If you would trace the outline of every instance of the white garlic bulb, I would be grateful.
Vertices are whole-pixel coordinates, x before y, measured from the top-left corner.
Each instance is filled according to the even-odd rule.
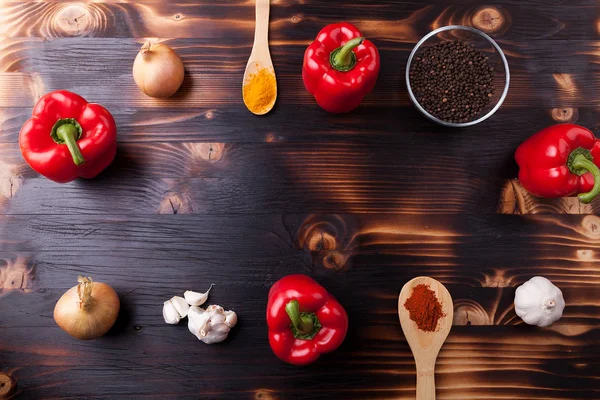
[[[205,310],[197,306],[191,306],[188,315],[188,328],[198,339],[207,344],[211,344],[221,342],[226,338],[230,330],[237,322],[237,314],[233,311],[225,311],[222,306],[212,305]]]
[[[561,318],[565,306],[565,302],[561,290],[546,278],[537,276],[532,278],[516,289],[514,302],[516,314],[526,323],[530,325],[536,325],[542,327],[546,327]]]

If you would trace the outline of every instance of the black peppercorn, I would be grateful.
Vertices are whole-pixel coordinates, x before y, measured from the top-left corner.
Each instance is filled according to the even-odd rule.
[[[490,101],[494,94],[493,75],[494,69],[489,62],[489,58],[482,53],[473,46],[460,41],[445,41],[421,50],[416,60],[421,62],[413,63],[409,72],[412,91],[420,105],[428,112],[438,118],[448,122],[457,123],[469,122],[479,117]]]

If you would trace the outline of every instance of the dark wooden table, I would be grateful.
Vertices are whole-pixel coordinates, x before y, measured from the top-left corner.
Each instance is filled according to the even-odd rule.
[[[278,74],[279,98],[274,111],[261,119],[247,112],[241,100],[241,79],[253,39],[254,1],[240,0],[166,2],[147,0],[120,3],[13,2],[0,4],[0,256],[0,394],[12,384],[18,399],[97,398],[371,399],[414,398],[415,366],[397,319],[397,296],[402,285],[416,275],[429,275],[445,283],[455,299],[455,325],[438,359],[437,382],[440,399],[600,399],[600,300],[600,217],[600,201],[583,207],[576,200],[542,201],[527,195],[515,180],[514,149],[527,137],[551,123],[574,121],[599,131],[600,5],[592,0],[507,0],[493,4],[480,1],[272,0],[270,33],[272,57]],[[433,28],[450,24],[478,26],[496,38],[507,54],[514,78],[506,103],[494,117],[476,127],[459,130],[443,129],[425,120],[409,103],[403,76],[408,55],[417,40]],[[37,175],[21,160],[17,134],[39,96],[54,89],[69,89],[105,106],[116,116],[120,149],[113,165],[96,180],[59,185]],[[346,308],[351,319],[347,339],[338,351],[303,369],[283,364],[268,347],[265,311],[269,286],[281,277],[294,272],[311,275],[330,290]],[[330,115],[320,109],[304,88],[300,73],[304,49],[324,25],[342,20],[353,22],[379,47],[383,64],[377,86],[358,110],[347,115]],[[52,316],[54,304],[80,273],[110,284],[119,292],[123,307],[117,324],[107,336],[91,342],[74,341],[56,326]],[[162,321],[161,302],[188,289],[204,290],[214,282],[210,301],[238,311],[239,324],[224,344],[206,346],[190,334],[185,323],[171,327]],[[145,97],[132,82],[131,65],[139,47],[149,36],[163,39],[180,53],[188,71],[182,90],[172,99],[161,101]],[[525,326],[511,307],[515,287],[536,275],[545,275],[563,290],[568,306],[562,319],[548,329]]]

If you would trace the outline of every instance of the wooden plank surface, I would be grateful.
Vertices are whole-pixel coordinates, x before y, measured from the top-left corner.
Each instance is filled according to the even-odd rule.
[[[446,284],[456,303],[454,325],[437,366],[438,399],[600,399],[600,307],[597,290],[600,278],[600,199],[583,206],[576,199],[542,200],[528,195],[515,179],[514,149],[528,136],[555,122],[576,122],[599,132],[600,6],[596,1],[505,0],[496,2],[435,0],[271,1],[271,52],[278,76],[278,102],[272,113],[260,119],[246,111],[241,100],[241,79],[252,42],[255,2],[247,0],[166,2],[149,0],[137,2],[0,2],[0,383],[10,375],[19,399],[108,398],[307,399],[412,399],[415,387],[415,365],[397,319],[397,294],[405,282],[418,275],[430,275]],[[507,101],[494,117],[477,126],[460,130],[439,128],[424,119],[410,104],[402,75],[413,44],[431,29],[448,24],[473,25],[491,34],[506,51],[513,77]],[[18,149],[18,133],[39,96],[54,89],[69,89],[109,108],[118,123],[119,150],[114,164],[96,180],[57,185],[38,175],[25,164]],[[283,364],[269,350],[264,314],[270,285],[291,272],[312,275],[338,298],[350,315],[349,336],[338,351],[303,369]],[[304,50],[323,25],[342,20],[353,22],[378,46],[383,60],[378,84],[359,109],[344,116],[322,112],[303,86],[300,72]],[[80,273],[111,284],[121,296],[122,311],[115,327],[103,339],[77,343],[54,325],[53,305]],[[189,334],[185,325],[169,326],[162,321],[161,302],[188,289],[204,290],[214,282],[210,301],[235,310],[241,320],[225,343],[206,346]],[[182,90],[171,100],[145,98],[133,84],[130,65],[146,37],[164,41],[181,53],[187,73]],[[515,288],[536,274],[546,276],[563,290],[567,304],[563,318],[549,329],[525,326],[512,309]]]

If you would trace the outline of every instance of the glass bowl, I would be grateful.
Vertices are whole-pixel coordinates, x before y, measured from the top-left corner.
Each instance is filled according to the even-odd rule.
[[[480,30],[468,26],[452,25],[439,28],[431,32],[425,36],[416,44],[409,57],[406,69],[406,83],[409,95],[412,102],[419,111],[431,120],[441,125],[449,127],[468,127],[479,123],[485,120],[494,114],[501,106],[507,95],[510,81],[510,76],[509,67],[504,52],[492,38]],[[489,59],[490,64],[494,67],[493,82],[495,89],[493,95],[488,104],[481,113],[476,116],[474,120],[460,123],[455,123],[442,120],[434,116],[424,109],[417,100],[411,88],[410,75],[411,64],[413,60],[423,48],[437,44],[444,41],[461,41],[467,44],[474,45],[476,49],[485,54]]]

